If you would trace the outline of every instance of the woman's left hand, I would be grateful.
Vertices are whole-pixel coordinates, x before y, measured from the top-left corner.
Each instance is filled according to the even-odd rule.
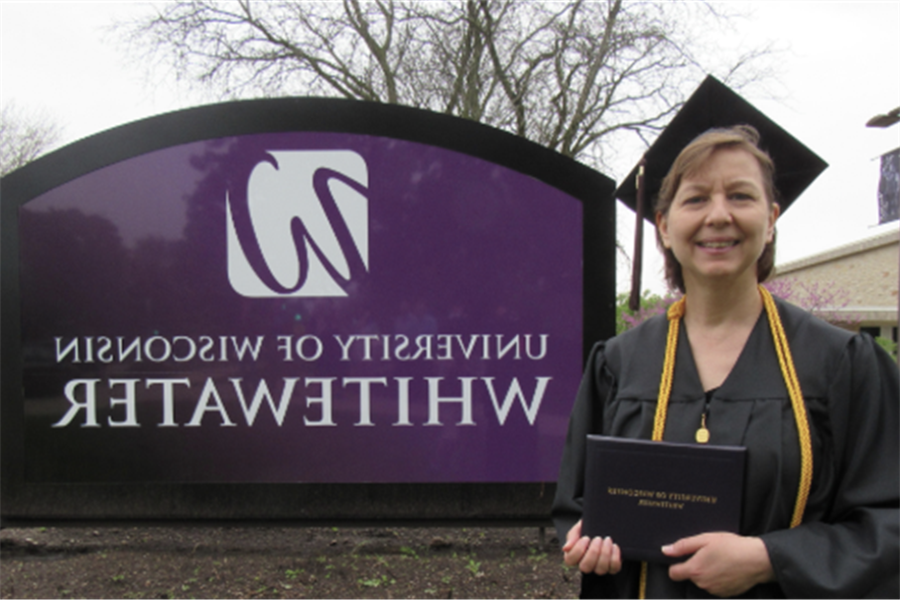
[[[663,553],[672,558],[693,555],[684,562],[673,564],[669,569],[669,577],[675,581],[691,580],[694,584],[712,594],[720,597],[735,596],[741,594],[757,584],[772,581],[774,576],[767,550],[761,539],[753,537],[745,537],[730,533],[719,532],[703,534],[682,539],[670,545],[663,547]]]

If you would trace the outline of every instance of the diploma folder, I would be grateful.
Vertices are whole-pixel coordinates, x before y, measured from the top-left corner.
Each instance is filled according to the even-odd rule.
[[[661,547],[682,538],[702,533],[720,531],[739,533],[746,447],[684,444],[587,435],[587,447],[582,534],[590,537],[609,536],[620,547],[623,559],[665,563],[680,562],[686,558],[671,559],[662,553]]]

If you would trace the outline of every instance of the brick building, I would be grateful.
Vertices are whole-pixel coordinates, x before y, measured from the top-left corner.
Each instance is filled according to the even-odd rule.
[[[900,286],[900,229],[895,222],[879,227],[877,232],[866,238],[801,259],[778,265],[774,281],[790,288],[790,300],[796,304],[810,308],[821,317],[844,327],[897,341],[898,335],[898,290]]]

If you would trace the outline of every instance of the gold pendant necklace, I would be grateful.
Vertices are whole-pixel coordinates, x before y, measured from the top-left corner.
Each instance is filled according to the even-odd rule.
[[[705,411],[701,418],[701,423],[700,428],[698,428],[695,434],[695,439],[697,443],[704,444],[708,443],[710,438],[710,432],[706,424],[706,420],[707,416]]]
[[[711,434],[707,426],[707,418],[709,414],[712,397],[716,390],[708,390],[706,394],[703,411],[701,418],[701,423],[695,434],[695,441],[700,444],[705,444],[709,442]]]

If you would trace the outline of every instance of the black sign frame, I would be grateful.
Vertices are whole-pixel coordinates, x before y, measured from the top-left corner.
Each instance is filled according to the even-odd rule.
[[[227,136],[286,131],[324,131],[368,134],[424,143],[478,157],[534,177],[583,201],[584,248],[583,253],[583,359],[595,341],[615,334],[615,221],[614,182],[598,172],[537,144],[476,122],[400,106],[344,100],[309,98],[279,98],[225,103],[189,109],[126,124],[66,146],[4,177],[0,189],[0,291],[0,355],[2,362],[0,417],[2,436],[2,518],[3,526],[63,523],[174,522],[407,523],[547,523],[555,482],[512,484],[27,484],[21,464],[24,453],[21,331],[20,316],[18,210],[24,203],[56,186],[118,161],[175,145]]]

